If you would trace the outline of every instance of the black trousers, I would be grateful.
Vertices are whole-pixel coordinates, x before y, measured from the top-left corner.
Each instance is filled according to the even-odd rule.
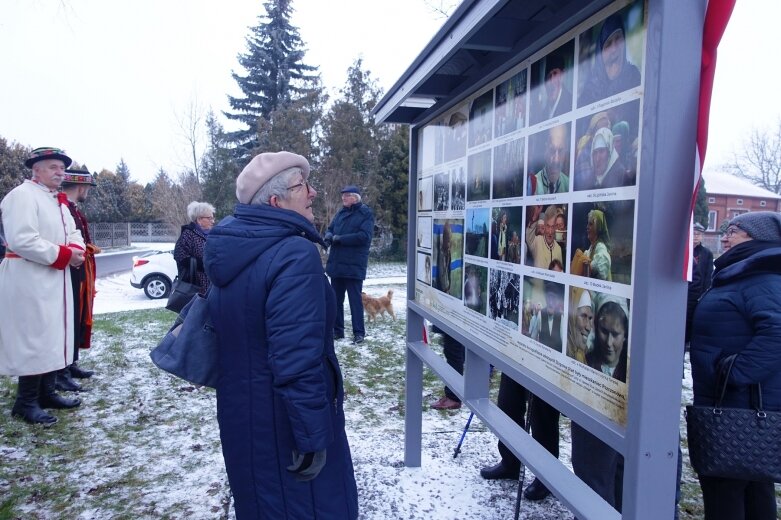
[[[498,407],[513,420],[523,427],[527,405],[527,401],[531,398],[531,413],[530,421],[532,433],[532,437],[552,454],[558,458],[559,452],[559,431],[558,426],[559,412],[554,408],[532,394],[522,386],[503,373],[500,380],[498,400]],[[511,470],[520,469],[520,460],[499,440],[498,447],[503,466]]]
[[[334,328],[334,332],[340,335],[344,334],[345,329],[344,320],[344,301],[346,292],[348,298],[352,317],[352,330],[354,336],[365,336],[364,312],[361,298],[362,286],[363,280],[346,278],[331,278],[331,284],[336,296],[337,313]]]
[[[773,482],[759,482],[711,477],[699,477],[700,485],[702,489],[705,513],[704,520],[776,520],[777,510],[774,486]]]
[[[448,335],[443,333],[443,352],[448,365],[455,369],[459,374],[463,374],[465,355],[465,347],[453,338]],[[444,391],[446,397],[460,402],[460,398],[453,393],[446,385]]]

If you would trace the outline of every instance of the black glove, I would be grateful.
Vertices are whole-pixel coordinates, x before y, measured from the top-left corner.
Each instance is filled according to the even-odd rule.
[[[324,466],[326,461],[326,450],[322,450],[317,452],[301,453],[294,449],[292,453],[294,463],[286,468],[289,472],[293,473],[298,481],[307,481],[315,479]]]
[[[323,238],[323,241],[327,250],[331,247],[334,238],[332,233],[331,232],[327,232]]]

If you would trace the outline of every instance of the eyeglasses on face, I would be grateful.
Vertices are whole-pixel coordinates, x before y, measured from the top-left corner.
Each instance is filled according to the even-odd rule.
[[[723,233],[722,237],[727,238],[731,237],[735,235],[739,232],[743,230],[735,226],[731,226]]]
[[[287,188],[287,190],[293,190],[303,186],[305,186],[308,194],[311,190],[311,187],[307,181],[303,181],[299,183],[294,185]]]
[[[200,219],[205,219],[213,221],[215,220],[215,217],[213,216],[201,216],[197,218]]]

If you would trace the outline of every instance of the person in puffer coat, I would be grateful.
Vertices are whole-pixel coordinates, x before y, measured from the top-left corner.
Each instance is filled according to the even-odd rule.
[[[781,214],[770,212],[750,212],[738,216],[731,220],[721,240],[726,252],[715,261],[715,270],[711,287],[701,298],[694,312],[690,352],[693,382],[694,405],[715,405],[717,380],[730,356],[734,358],[723,403],[724,407],[751,408],[750,386],[761,382],[764,410],[781,411]],[[700,476],[706,520],[730,519],[776,520],[776,502],[773,482],[759,482]]]
[[[217,386],[217,411],[224,459],[238,519],[354,520],[358,516],[357,489],[345,428],[343,381],[332,338],[336,299],[324,273],[316,244],[323,245],[313,223],[312,203],[317,193],[308,183],[309,165],[304,157],[287,152],[258,154],[237,177],[238,200],[233,217],[226,218],[210,231],[203,260],[211,283],[209,309],[218,338],[220,375]]]
[[[350,185],[342,188],[341,197],[343,206],[330,223],[323,238],[326,247],[330,249],[326,270],[337,298],[337,314],[333,334],[335,339],[345,338],[344,311],[344,299],[347,294],[351,312],[353,342],[359,344],[363,342],[366,334],[365,329],[363,306],[361,296],[363,281],[366,277],[369,253],[374,227],[374,214],[362,201],[358,186]]]

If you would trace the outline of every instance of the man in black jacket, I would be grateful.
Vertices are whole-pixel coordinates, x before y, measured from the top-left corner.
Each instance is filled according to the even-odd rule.
[[[373,236],[374,224],[374,215],[370,208],[362,203],[358,186],[348,185],[341,192],[343,207],[334,217],[323,238],[325,244],[330,250],[326,270],[337,299],[337,314],[334,329],[334,339],[344,338],[344,299],[347,292],[351,312],[354,343],[359,344],[363,342],[366,334],[364,324],[363,307],[361,299],[362,284],[366,276],[370,244]]]

